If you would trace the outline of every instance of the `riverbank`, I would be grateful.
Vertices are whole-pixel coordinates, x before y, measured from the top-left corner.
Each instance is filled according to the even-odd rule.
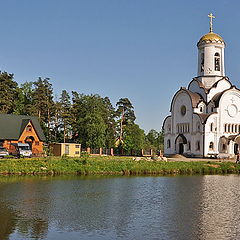
[[[62,175],[66,174],[89,175],[169,175],[181,175],[204,174],[240,174],[240,164],[235,164],[234,162],[224,161],[199,161],[196,159],[193,161],[148,161],[144,160],[136,161],[129,157],[114,157],[106,157],[72,158],[60,158],[53,157],[29,159],[4,159],[0,160],[0,175]]]

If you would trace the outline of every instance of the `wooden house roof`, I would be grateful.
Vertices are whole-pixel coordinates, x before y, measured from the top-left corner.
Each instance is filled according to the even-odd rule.
[[[46,140],[42,129],[36,117],[23,115],[4,114],[0,114],[0,140],[18,140],[20,137],[23,131],[29,122],[30,120],[38,136],[41,141],[45,141]]]

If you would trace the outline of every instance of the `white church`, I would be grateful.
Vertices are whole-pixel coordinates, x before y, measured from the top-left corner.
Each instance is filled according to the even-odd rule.
[[[208,157],[229,158],[234,157],[238,150],[240,143],[240,90],[233,85],[225,74],[224,57],[224,53],[225,43],[222,37],[212,31],[212,19],[215,17],[210,13],[210,32],[200,38],[197,44],[198,50],[198,76],[194,78],[189,84],[187,88],[182,87],[177,91],[173,97],[170,108],[171,114],[165,118],[163,125],[164,135],[164,154],[167,156],[175,154],[181,154],[192,157]]]

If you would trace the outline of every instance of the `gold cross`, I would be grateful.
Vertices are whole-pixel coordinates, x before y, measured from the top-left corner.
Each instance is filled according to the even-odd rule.
[[[214,14],[210,13],[208,16],[210,19],[210,32],[212,32],[213,26],[213,21],[211,20],[214,20],[212,19],[216,17],[212,15]]]

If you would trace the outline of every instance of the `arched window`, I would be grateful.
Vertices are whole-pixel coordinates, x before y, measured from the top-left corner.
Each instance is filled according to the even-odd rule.
[[[29,124],[26,128],[27,133],[28,132],[31,132],[32,130],[32,126],[30,125]]]
[[[227,124],[224,124],[224,132],[227,132]]]
[[[199,151],[200,149],[200,141],[197,141],[196,144],[196,150]]]
[[[167,148],[171,148],[171,142],[169,138],[167,141]]]
[[[219,53],[215,53],[215,59],[214,57],[215,61],[215,71],[220,71],[220,54]]]
[[[204,70],[204,53],[201,53],[201,72],[205,71]]]
[[[209,150],[214,150],[214,143],[212,142],[210,142],[209,146]]]
[[[203,112],[203,107],[200,107],[200,112]]]

